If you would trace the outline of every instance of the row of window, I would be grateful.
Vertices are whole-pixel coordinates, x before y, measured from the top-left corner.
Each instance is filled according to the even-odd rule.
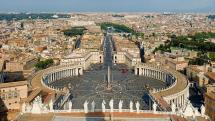
[[[0,90],[0,92],[6,92],[4,89],[2,90]],[[14,88],[14,90],[17,90],[17,88]],[[9,92],[13,90],[9,89]]]
[[[2,103],[1,107],[5,107],[4,103],[3,105]],[[19,102],[15,101],[14,104],[17,104]],[[7,104],[10,105],[12,105],[12,103]]]
[[[3,100],[9,99],[18,98],[19,96],[19,92],[15,91],[10,91],[12,92],[8,92],[6,93],[0,94],[0,98]]]

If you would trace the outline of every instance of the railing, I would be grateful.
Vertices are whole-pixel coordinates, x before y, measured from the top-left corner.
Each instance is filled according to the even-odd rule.
[[[156,114],[162,114],[171,115],[176,113],[165,111],[161,111],[145,110],[139,110],[139,112],[138,112],[135,110],[132,111],[134,112],[130,112],[130,109],[122,109],[121,112],[122,114],[123,112],[130,113],[128,112],[133,113],[141,113]],[[69,110],[54,110],[53,113],[85,113],[84,110],[85,109],[73,109]],[[119,109],[113,109],[113,112],[111,112],[111,109],[105,109],[105,110],[104,114],[106,111],[106,113],[110,112],[109,113],[119,112]],[[88,113],[101,112],[102,112],[102,109],[95,109],[94,111],[88,110]],[[49,113],[49,111],[44,111],[41,113]]]

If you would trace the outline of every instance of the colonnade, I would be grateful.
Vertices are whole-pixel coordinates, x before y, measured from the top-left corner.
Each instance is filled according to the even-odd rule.
[[[134,72],[135,70],[135,75],[144,76],[154,78],[160,80],[164,82],[168,85],[168,87],[164,89],[158,89],[159,91],[155,93],[160,93],[158,92],[161,91],[168,91],[168,89],[173,88],[177,82],[177,77],[171,72],[166,71],[166,70],[149,66],[136,66]],[[163,97],[170,105],[175,104],[177,108],[178,107],[181,107],[186,103],[187,99],[189,96],[189,86],[188,86],[183,90],[182,90],[177,93],[172,95],[168,95]]]
[[[153,69],[144,67],[138,67],[140,68],[135,68],[135,75],[145,76],[157,79],[165,82],[170,85],[174,83],[176,80],[177,79],[173,76],[172,75],[172,74],[166,72]]]
[[[45,84],[51,84],[49,83],[53,82],[57,80],[61,80],[60,79],[69,77],[83,75],[83,68],[72,68],[64,69],[63,67],[63,69],[56,71],[51,72],[43,76],[43,80]]]
[[[184,106],[188,99],[189,95],[189,85],[186,89],[181,92],[177,94],[166,97],[163,98],[168,102],[168,104],[172,105],[173,104],[177,105],[175,106],[178,107],[182,108]]]

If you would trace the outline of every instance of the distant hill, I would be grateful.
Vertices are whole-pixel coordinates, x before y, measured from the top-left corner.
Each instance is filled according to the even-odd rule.
[[[57,14],[48,13],[44,13],[38,14],[40,13],[36,14],[38,13],[33,13],[29,14],[23,13],[13,14],[15,13],[10,14],[0,13],[0,20],[8,20],[6,21],[16,20],[31,19],[49,19],[64,18],[70,18],[71,16],[67,14],[58,14],[56,15]]]

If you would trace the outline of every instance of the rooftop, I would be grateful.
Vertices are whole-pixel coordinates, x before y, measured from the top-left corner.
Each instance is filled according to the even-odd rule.
[[[0,85],[0,89],[3,88],[8,88],[12,87],[21,86],[27,85],[27,81],[18,81],[20,82],[15,82],[5,83],[1,83]]]
[[[205,96],[210,98],[211,99],[215,101],[215,92],[209,92],[211,93],[206,93]]]
[[[206,75],[207,76],[214,81],[215,81],[215,72],[207,72]]]

